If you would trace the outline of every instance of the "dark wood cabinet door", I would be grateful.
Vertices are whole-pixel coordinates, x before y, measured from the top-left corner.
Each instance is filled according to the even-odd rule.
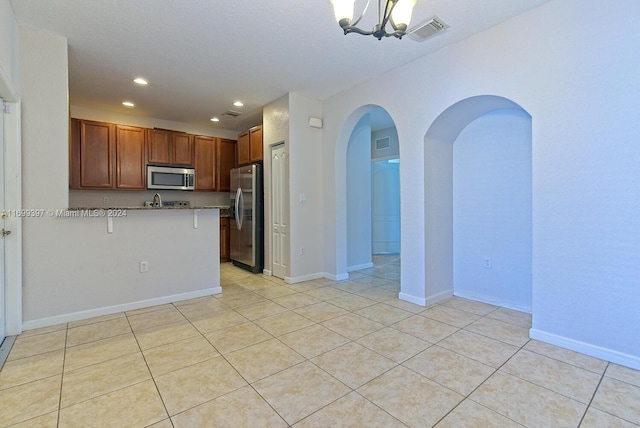
[[[147,149],[148,161],[151,164],[171,164],[171,154],[170,146],[171,148],[170,132],[162,130],[149,129],[147,142],[148,150]]]
[[[71,119],[70,122],[69,137],[70,135],[69,144],[69,185],[70,189],[80,189],[80,142],[81,122],[77,119]]]
[[[216,139],[212,137],[197,136],[194,138],[195,150],[195,190],[207,190],[211,191],[215,190],[215,151]]]
[[[87,121],[82,120],[80,124],[80,187],[85,188],[114,188],[115,143],[115,125],[106,123]]]
[[[190,166],[194,166],[194,140],[192,135],[174,132],[172,135],[172,159],[171,163],[175,165]]]
[[[116,183],[116,187],[120,189],[146,189],[145,172],[146,159],[145,154],[145,130],[142,128],[123,126],[117,126],[116,141],[116,172],[117,178]]]
[[[238,166],[249,164],[251,162],[250,153],[250,137],[249,132],[245,132],[238,135],[237,148],[237,162]]]
[[[225,217],[220,217],[220,261],[230,261],[230,237],[229,222],[229,218]]]
[[[232,140],[219,138],[217,141],[216,161],[217,159],[216,172],[216,191],[230,191],[230,170],[236,167],[236,141]]]
[[[257,126],[250,129],[249,133],[250,135],[250,162],[252,163],[259,162],[263,160],[263,135],[262,126]]]

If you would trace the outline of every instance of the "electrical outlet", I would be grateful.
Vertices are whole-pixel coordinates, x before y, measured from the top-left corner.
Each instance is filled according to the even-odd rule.
[[[108,196],[104,196],[103,199],[103,204],[105,204],[105,205],[109,203],[109,199]]]
[[[305,254],[305,250],[304,247],[300,247],[300,255],[304,255]]]
[[[484,268],[491,269],[491,259],[487,257],[487,258],[484,259]]]
[[[149,268],[149,266],[148,261],[141,261],[140,264],[140,273],[144,273],[148,272]]]

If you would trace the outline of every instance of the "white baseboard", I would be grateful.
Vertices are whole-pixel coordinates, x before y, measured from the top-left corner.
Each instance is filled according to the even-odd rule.
[[[268,276],[272,276],[272,274],[271,270],[264,269],[263,272],[264,275]]]
[[[371,268],[373,267],[373,263],[371,262],[369,263],[368,263],[347,267],[347,272],[351,272],[355,271],[360,270]]]
[[[532,312],[532,308],[529,304],[529,306],[515,304],[511,302],[496,299],[491,297],[469,293],[455,291],[453,294],[456,296],[489,304],[519,311],[531,314]]]
[[[350,274],[346,273],[335,275],[328,273],[324,272],[323,277],[334,281],[341,281],[349,279],[349,275]]]
[[[635,369],[640,371],[640,356],[636,356],[623,353],[610,349],[568,338],[532,328],[529,332],[530,337],[534,339],[581,353],[604,360]]]
[[[295,277],[286,277],[284,278],[285,282],[289,284],[293,284],[312,280],[317,279],[324,278],[324,274],[320,273],[313,273],[315,274],[311,274]]]
[[[404,293],[400,292],[398,296],[399,299],[405,301],[416,304],[422,306],[426,306],[426,299],[422,298]]]
[[[428,305],[432,305],[437,304],[453,296],[453,290],[446,290],[426,297],[427,306]]]
[[[27,321],[23,323],[23,330],[29,330],[37,328],[46,327],[69,322],[77,321],[110,314],[139,309],[147,307],[171,303],[222,293],[222,287],[215,287],[191,292],[145,300],[82,311],[50,317]]]

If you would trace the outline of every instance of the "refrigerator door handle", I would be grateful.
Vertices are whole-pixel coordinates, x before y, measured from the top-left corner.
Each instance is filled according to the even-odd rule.
[[[242,219],[243,213],[240,207],[242,206],[241,201],[242,195],[242,191],[240,187],[239,186],[236,193],[235,208],[235,218],[238,231],[239,230],[241,230],[242,224]]]

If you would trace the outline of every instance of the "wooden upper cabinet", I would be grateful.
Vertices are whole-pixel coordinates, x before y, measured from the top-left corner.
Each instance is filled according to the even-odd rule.
[[[263,160],[263,136],[262,125],[249,129],[250,139],[250,157],[251,163],[259,162]]]
[[[117,126],[116,129],[116,187],[122,189],[146,189],[146,184],[145,130],[141,128],[125,126]]]
[[[81,120],[80,123],[79,161],[80,165],[80,181],[79,183],[81,188],[114,188],[115,134],[115,125],[106,123]]]
[[[184,133],[172,132],[172,165],[193,166],[194,164],[194,136]]]
[[[254,127],[249,130],[238,135],[237,150],[237,163],[239,166],[263,161],[263,136],[262,125],[258,126]]]
[[[164,130],[152,129],[148,129],[148,135],[147,152],[149,164],[173,165],[182,166],[194,166],[194,149],[193,136],[189,134]]]
[[[216,191],[230,191],[230,170],[236,167],[236,141],[232,140],[219,138],[217,139],[216,152]]]
[[[195,190],[207,190],[211,191],[216,190],[215,173],[215,156],[216,138],[200,136],[194,136],[195,154]]]
[[[238,135],[237,146],[237,161],[238,165],[245,165],[250,163],[250,136],[248,131],[245,132]]]
[[[81,125],[80,120],[71,118],[70,122],[69,135],[69,185],[70,189],[80,189],[80,127]]]
[[[171,144],[171,136],[169,131],[152,129],[149,129],[147,138],[148,156],[148,162],[151,164],[171,164],[171,152],[170,148]]]

